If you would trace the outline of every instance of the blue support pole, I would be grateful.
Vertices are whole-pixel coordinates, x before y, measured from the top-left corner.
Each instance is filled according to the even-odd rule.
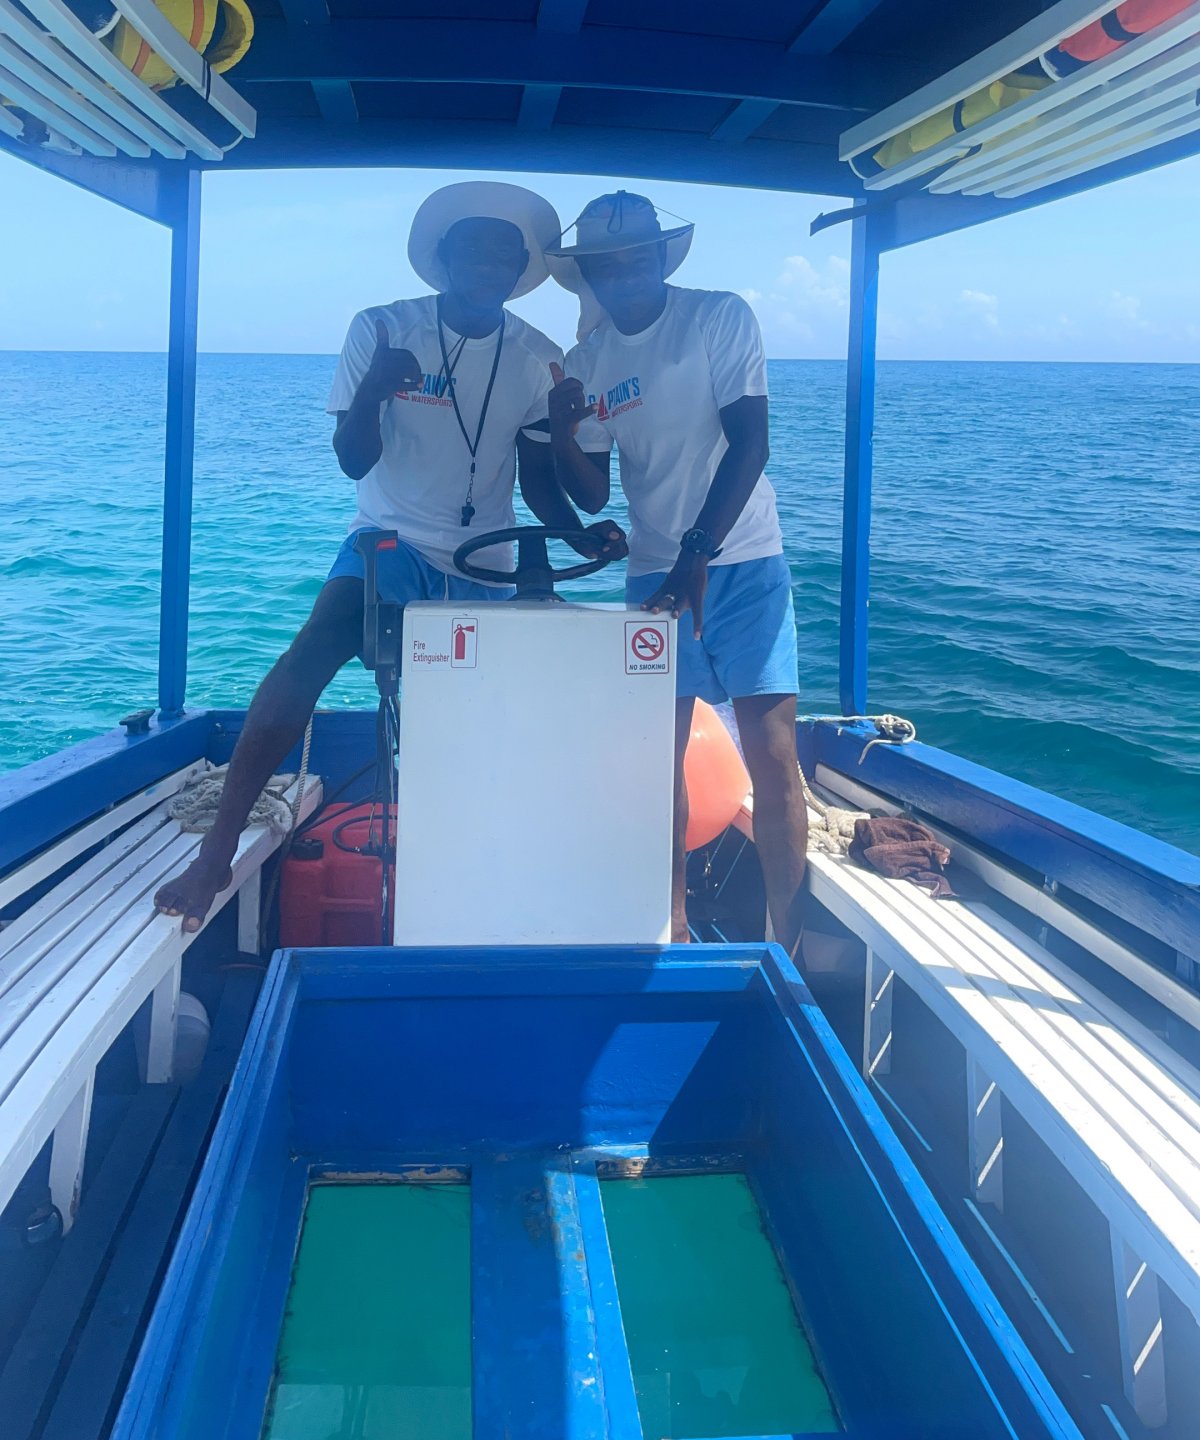
[[[877,301],[879,248],[871,217],[863,216],[852,221],[850,314],[847,368],[840,628],[839,696],[843,715],[866,714],[868,670],[868,626],[871,495],[873,456]]]
[[[171,275],[159,655],[158,704],[161,718],[175,718],[183,712],[186,685],[194,439],[201,183],[199,170],[182,172],[170,207],[171,245]]]

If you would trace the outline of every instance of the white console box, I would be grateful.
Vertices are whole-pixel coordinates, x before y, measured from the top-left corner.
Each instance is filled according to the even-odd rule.
[[[676,630],[673,620],[620,606],[508,601],[490,604],[414,603],[405,608],[403,631],[395,941],[407,945],[639,944],[669,941],[670,919]]]

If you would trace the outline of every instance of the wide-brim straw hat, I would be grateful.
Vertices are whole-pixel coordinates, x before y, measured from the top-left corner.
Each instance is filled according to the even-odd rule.
[[[534,291],[548,276],[545,249],[561,237],[561,222],[554,208],[547,200],[526,188],[498,181],[468,181],[452,184],[435,191],[421,204],[413,219],[408,244],[408,259],[419,278],[440,293],[448,289],[449,278],[438,254],[439,244],[455,223],[468,218],[486,218],[507,221],[520,229],[529,260],[509,299],[515,299]]]

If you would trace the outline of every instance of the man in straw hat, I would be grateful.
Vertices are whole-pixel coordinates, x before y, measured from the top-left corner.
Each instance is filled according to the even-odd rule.
[[[576,244],[552,244],[546,254],[553,277],[581,298],[580,342],[557,367],[549,404],[551,441],[560,481],[577,504],[594,514],[608,502],[613,446],[630,514],[628,600],[654,613],[668,611],[680,619],[676,745],[677,788],[673,928],[676,941],[689,938],[685,910],[687,797],[682,765],[696,697],[715,703],[732,699],[754,792],[754,826],[775,937],[795,954],[801,934],[801,890],[807,842],[807,820],[795,745],[797,650],[791,586],[773,489],[763,473],[768,456],[768,407],[765,358],[758,326],[750,307],[735,294],[684,289],[666,283],[688,254],[694,228],[688,223],[664,229],[651,202],[620,191],[591,202],[575,223]]]
[[[395,549],[379,552],[377,583],[383,599],[401,606],[413,600],[478,601],[508,598],[512,588],[473,581],[455,570],[452,553],[469,534],[511,527],[518,458],[522,496],[543,523],[568,530],[583,527],[556,481],[548,443],[547,393],[562,350],[504,307],[507,300],[532,292],[548,273],[542,250],[560,234],[560,223],[550,203],[524,188],[496,182],[466,182],[445,187],[427,198],[414,216],[407,249],[413,269],[436,293],[362,311],[350,324],[327,406],[337,418],[333,444],[341,468],[357,485],[357,513],[305,626],[259,687],[231,760],[217,815],[192,866],[158,890],[154,904],[165,913],[182,916],[185,931],[199,929],[216,893],[230,883],[230,866],[245,820],[262,787],[301,735],[321,693],[339,669],[358,653],[362,639],[364,565],[354,540],[361,530],[395,530],[401,538]],[[624,554],[624,537],[616,526],[601,521],[591,553]],[[504,569],[511,563],[511,550],[479,552],[478,564]]]

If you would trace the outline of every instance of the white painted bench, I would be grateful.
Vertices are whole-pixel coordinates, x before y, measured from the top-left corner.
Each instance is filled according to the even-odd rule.
[[[1004,1207],[1005,1170],[1000,1097],[1012,1104],[1108,1220],[1125,1393],[1144,1424],[1154,1428],[1167,1420],[1159,1278],[1200,1321],[1200,1073],[1160,1038],[1026,933],[983,903],[933,899],[909,882],[888,880],[841,857],[809,853],[810,891],[868,947],[862,1072],[877,1084],[891,1067],[893,988],[898,977],[962,1043],[968,1059],[968,1199],[982,1219],[981,1206]],[[1193,1024],[1200,1022],[1200,998],[1057,901],[1051,891],[1022,878],[970,846],[931,827],[952,849],[955,862],[1095,954]],[[900,814],[900,807],[837,774],[817,767],[818,790],[835,803]]]
[[[184,935],[179,918],[155,914],[152,902],[158,886],[190,862],[202,839],[167,816],[164,803],[190,779],[210,768],[202,761],[177,772],[99,816],[0,881],[0,905],[7,905],[98,844],[103,846],[0,931],[0,1211],[52,1133],[50,1191],[67,1229],[72,1224],[78,1205],[97,1064],[148,997],[153,996],[144,1076],[152,1084],[171,1080],[182,955],[200,932]],[[206,923],[236,894],[239,900],[238,949],[258,953],[261,867],[278,848],[279,838],[261,825],[244,830],[232,867],[232,884],[218,896]],[[299,817],[310,815],[321,801],[321,781],[308,778]]]

